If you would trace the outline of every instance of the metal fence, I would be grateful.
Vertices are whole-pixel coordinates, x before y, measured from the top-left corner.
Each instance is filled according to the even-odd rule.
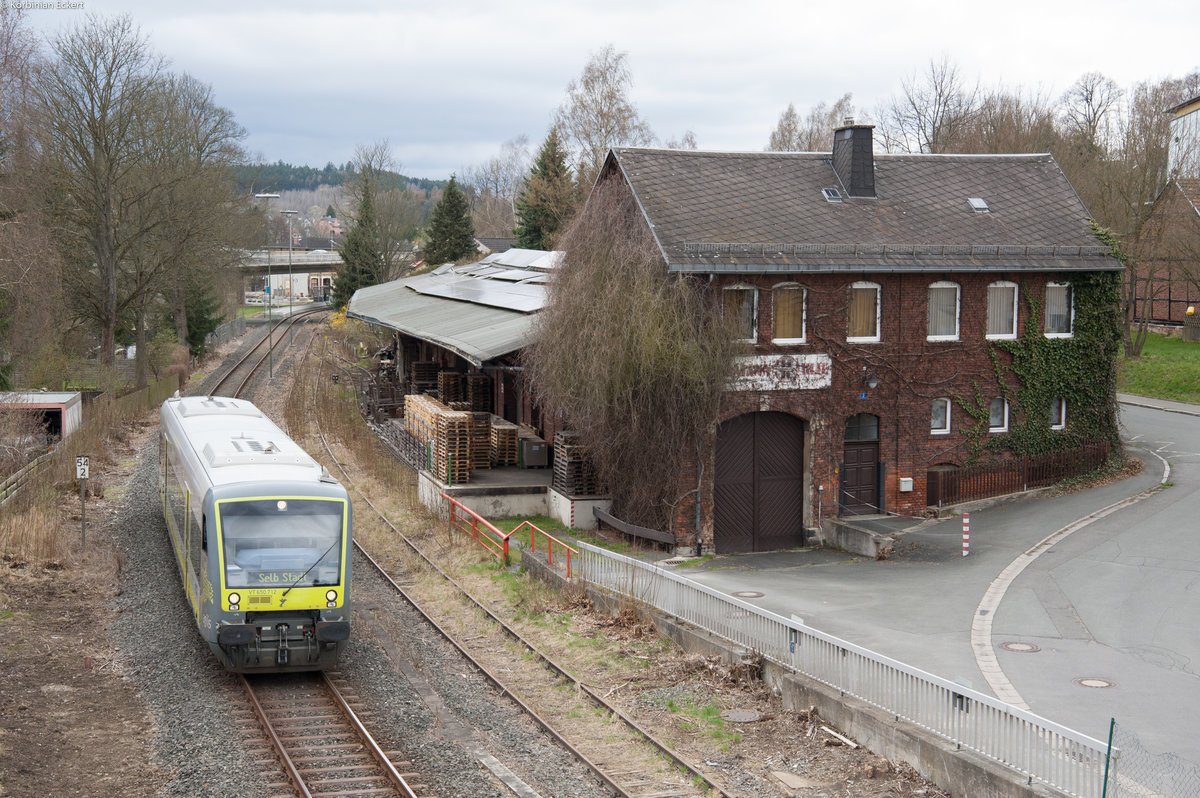
[[[217,347],[244,334],[246,327],[246,318],[240,316],[218,326],[215,330],[207,335],[205,341],[205,349],[210,352]]]
[[[1007,767],[1026,778],[1083,798],[1102,798],[1108,745],[994,698],[914,668],[698,584],[659,567],[580,542],[580,574],[586,581],[674,616],[719,637],[750,650],[783,667],[859,699],[960,746],[972,750]]]
[[[1110,772],[1110,788],[1106,798],[1146,798],[1150,796],[1168,796],[1172,798],[1200,798],[1200,766],[1185,760],[1175,754],[1153,754],[1143,747],[1136,734],[1113,720],[1111,730],[1113,748],[1121,751],[1119,762],[1114,762]]]

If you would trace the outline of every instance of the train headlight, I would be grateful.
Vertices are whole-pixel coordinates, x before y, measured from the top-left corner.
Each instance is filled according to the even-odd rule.
[[[237,611],[240,604],[240,595],[236,592],[232,592],[228,594],[229,611]]]
[[[328,602],[335,602],[337,598],[337,591],[332,589],[327,591],[326,598]]]
[[[276,505],[278,510],[282,512],[287,510],[287,502],[284,500],[279,500]]]

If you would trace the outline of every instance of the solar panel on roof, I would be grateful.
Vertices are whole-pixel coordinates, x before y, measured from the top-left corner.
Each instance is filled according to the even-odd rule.
[[[424,295],[437,296],[484,305],[528,313],[542,309],[545,303],[545,288],[539,285],[506,283],[498,281],[480,280],[465,280],[458,282],[440,285],[422,287],[419,292]]]

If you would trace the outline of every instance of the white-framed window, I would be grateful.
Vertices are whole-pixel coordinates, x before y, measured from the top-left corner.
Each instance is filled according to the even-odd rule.
[[[989,432],[994,433],[1003,433],[1008,431],[1009,427],[1009,406],[1007,400],[1002,397],[996,397],[991,400],[989,410]]]
[[[1058,430],[1064,429],[1066,425],[1067,413],[1067,403],[1065,397],[1056,397],[1051,401],[1050,412],[1050,425],[1051,429]]]
[[[806,289],[798,284],[781,284],[772,288],[773,342],[779,344],[794,344],[805,343],[806,317]]]
[[[986,339],[1017,339],[1018,287],[1016,283],[1005,281],[999,281],[989,284],[987,294],[987,316]]]
[[[881,340],[880,331],[880,285],[869,282],[856,282],[851,284],[847,341],[856,343],[877,342]]]
[[[951,403],[949,398],[937,398],[932,401],[931,410],[931,434],[936,435],[945,434],[949,434],[951,430]]]
[[[732,320],[735,338],[753,343],[757,340],[757,290],[749,286],[738,285],[724,288],[724,311],[727,318]]]
[[[931,284],[928,290],[928,317],[927,336],[929,341],[948,340],[959,340],[959,320],[960,288],[958,284],[946,281],[939,281]]]
[[[1055,283],[1049,283],[1046,288],[1045,299],[1045,323],[1044,332],[1047,337],[1071,337],[1073,333],[1073,319],[1074,315],[1073,300],[1073,293],[1069,284]]]

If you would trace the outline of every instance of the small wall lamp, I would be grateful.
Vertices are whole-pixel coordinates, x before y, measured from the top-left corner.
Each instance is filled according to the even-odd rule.
[[[873,372],[868,372],[863,378],[863,382],[868,389],[875,389],[878,384],[878,380],[876,376]]]

